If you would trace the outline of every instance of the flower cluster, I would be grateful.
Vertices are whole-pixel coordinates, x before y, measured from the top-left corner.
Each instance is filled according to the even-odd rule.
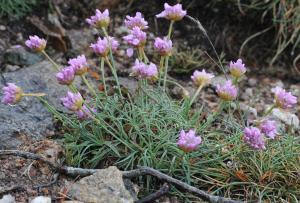
[[[126,17],[125,22],[124,20],[125,26],[129,29],[133,29],[134,27],[138,27],[143,30],[143,29],[147,29],[148,27],[148,22],[143,18],[141,13],[140,12],[136,12],[136,15],[133,17],[132,17],[128,15]]]
[[[240,78],[241,76],[245,74],[246,70],[245,64],[242,63],[242,59],[239,59],[235,62],[231,61],[230,63],[229,70],[232,76],[236,78]]]
[[[119,46],[119,42],[112,37],[105,37],[103,38],[99,37],[96,43],[90,45],[90,46],[96,54],[101,56],[102,57],[106,57],[108,54],[110,50],[110,45],[113,52],[117,51],[117,50]]]
[[[164,4],[164,9],[166,9],[159,14],[155,16],[159,18],[165,18],[172,21],[178,21],[182,19],[187,13],[186,11],[182,9],[182,5],[181,4],[177,4],[173,6],[171,6],[167,3]]]
[[[197,71],[199,70],[194,71],[193,75],[191,77],[192,80],[196,86],[201,87],[202,87],[210,83],[211,79],[215,76],[213,74],[207,73],[204,69],[201,71]]]
[[[216,87],[216,91],[218,95],[222,100],[227,101],[231,101],[236,99],[238,91],[237,87],[234,85],[233,84],[231,80],[227,80],[223,85],[218,84]]]
[[[95,15],[90,17],[91,18],[86,19],[86,22],[92,26],[96,27],[97,28],[104,28],[108,27],[108,26],[110,22],[109,13],[108,9],[105,9],[104,12],[99,11],[101,10],[96,9],[96,11]]]
[[[191,129],[187,132],[186,132],[183,130],[180,131],[179,140],[178,138],[177,144],[179,148],[183,150],[183,151],[187,153],[196,150],[199,144],[201,144],[202,140],[200,136],[197,136],[195,130],[193,129]]]
[[[245,143],[249,145],[251,147],[257,150],[266,149],[265,144],[265,140],[264,142],[263,135],[261,133],[260,129],[259,129],[255,127],[248,127],[244,129],[244,138],[243,138]]]
[[[68,64],[73,68],[75,75],[82,75],[86,73],[88,68],[88,64],[86,60],[86,57],[83,55],[81,55],[76,58],[69,59]]]
[[[272,91],[275,95],[275,103],[276,107],[280,108],[285,109],[293,108],[297,103],[297,98],[294,96],[293,96],[291,92],[286,92],[286,90],[285,90],[280,87],[275,87],[277,88],[273,88]]]
[[[157,77],[158,73],[157,68],[155,64],[151,63],[148,65],[142,62],[140,62],[137,58],[134,65],[132,68],[132,76],[136,76],[141,79],[147,78],[148,79],[155,79]]]
[[[46,46],[47,42],[46,40],[38,37],[39,36],[33,35],[35,36],[29,36],[29,38],[30,39],[26,40],[25,45],[29,48],[37,52],[40,52],[44,50]]]
[[[157,37],[156,39],[155,37],[154,48],[157,51],[159,55],[163,56],[167,56],[171,54],[172,48],[172,41],[166,37],[165,36],[162,40],[162,38]]]
[[[13,83],[8,83],[7,86],[3,87],[2,89],[4,93],[3,93],[4,95],[2,99],[2,103],[7,104],[8,104],[12,105],[17,103],[21,100],[23,92],[21,88],[17,86]]]

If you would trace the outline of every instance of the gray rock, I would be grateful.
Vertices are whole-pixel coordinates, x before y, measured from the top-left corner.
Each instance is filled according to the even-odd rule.
[[[13,65],[7,64],[5,67],[5,71],[8,72],[13,72],[21,68],[21,67],[17,65]]]
[[[41,138],[46,135],[47,132],[52,132],[54,129],[51,113],[35,98],[31,97],[24,97],[19,104],[12,106],[8,106],[0,103],[0,144],[0,148],[14,148],[21,144],[19,136],[20,134],[24,134],[30,138],[35,139]],[[52,65],[48,62],[45,61],[29,67],[21,69],[15,72],[6,73],[2,74],[6,81],[15,83],[23,89],[25,93],[38,93],[42,92],[47,94],[46,99],[57,108],[63,109],[60,103],[59,98],[65,94],[66,88],[58,84],[55,77],[55,71]],[[0,81],[0,88],[1,90],[5,82],[1,76]]]
[[[16,202],[14,197],[13,196],[9,194],[10,195],[4,195],[2,199],[0,199],[0,203],[15,203]]]
[[[219,84],[223,84],[227,81],[226,80],[225,76],[215,76],[215,77],[211,79],[211,82],[212,86],[217,86]]]
[[[32,65],[37,63],[43,60],[43,57],[40,55],[35,53],[31,53],[27,51],[24,47],[20,46],[14,46],[8,49],[7,50],[4,55],[4,59],[5,63],[13,65],[26,66]]]
[[[287,125],[289,125],[296,129],[299,129],[299,121],[298,116],[290,112],[285,111],[275,108],[272,112],[271,117],[275,118],[275,119],[280,121],[286,124]]]
[[[77,52],[80,53],[84,52],[85,50],[89,48],[90,44],[94,41],[95,41],[94,36],[92,32],[92,29],[88,28],[83,28],[85,29],[75,30],[77,29],[68,30],[66,34],[69,37],[72,49]]]
[[[30,201],[30,203],[51,203],[51,198],[43,196],[39,196]]]
[[[107,203],[105,202],[114,203],[133,203],[134,201],[130,194],[126,189],[122,177],[122,173],[114,165],[106,169],[102,169],[90,176],[83,178],[79,181],[73,184],[70,188],[68,195],[74,200],[82,201],[87,203],[91,202],[96,203]]]

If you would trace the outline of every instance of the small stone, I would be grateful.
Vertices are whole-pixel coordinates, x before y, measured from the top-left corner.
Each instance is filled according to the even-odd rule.
[[[106,202],[113,203],[133,203],[134,201],[128,190],[125,188],[122,176],[122,172],[118,170],[114,165],[106,169],[101,169],[93,175],[83,178],[75,183],[71,186],[68,194],[71,198],[71,199],[85,202],[102,203]]]
[[[5,31],[6,29],[7,28],[3,25],[0,25],[0,31]]]
[[[290,112],[284,111],[276,108],[274,109],[273,109],[272,113],[272,117],[273,117],[278,120],[286,124],[287,125],[289,125],[296,129],[299,129],[299,120],[297,116],[297,115],[294,114]]]
[[[9,194],[10,195],[4,195],[2,199],[0,199],[0,203],[15,203],[16,201],[15,202],[15,197],[13,197],[13,196]]]
[[[43,196],[39,196],[37,197],[30,201],[32,202],[29,203],[51,203],[51,198]]]
[[[19,70],[21,67],[17,65],[13,65],[7,64],[5,68],[5,71],[8,72],[13,72]]]
[[[257,79],[255,78],[249,78],[248,83],[251,87],[253,87],[257,85]]]

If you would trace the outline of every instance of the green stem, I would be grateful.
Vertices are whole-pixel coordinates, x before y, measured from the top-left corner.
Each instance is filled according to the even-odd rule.
[[[263,115],[264,117],[270,114],[272,111],[276,106],[274,103]]]
[[[41,97],[47,95],[44,93],[22,93],[22,96],[30,96],[37,97]]]
[[[161,56],[160,60],[159,73],[159,83],[158,83],[160,87],[161,77],[163,74],[164,59],[164,56]]]
[[[118,87],[119,94],[122,95],[120,86],[119,82],[118,77],[114,68],[107,57],[105,57],[105,61],[108,65],[110,68],[112,72]]]
[[[147,57],[145,53],[144,48],[142,48],[142,53],[145,63],[149,63],[149,59]]]
[[[104,91],[106,97],[107,95],[107,90],[105,77],[104,66],[105,59],[102,57],[101,56],[100,66],[102,78],[103,83],[104,87]]]
[[[168,62],[169,56],[167,56],[165,60],[165,67],[164,74],[163,89],[164,93],[166,90],[166,82],[167,78],[168,66]]]
[[[167,37],[169,40],[171,37],[172,31],[174,22],[173,19],[170,23],[170,24]]]
[[[194,95],[190,102],[190,106],[191,106],[199,94],[201,90],[203,87],[203,85],[200,85]]]
[[[51,62],[58,72],[60,69],[59,65],[55,62],[54,63],[54,59],[53,61],[52,58],[43,50],[41,53]]]
[[[97,97],[97,94],[93,87],[91,85],[86,78],[85,75],[81,75],[81,77],[83,81],[88,88],[90,92],[94,94],[95,97]]]
[[[69,87],[69,89],[74,93],[78,92],[77,88],[72,84],[71,84],[67,86]]]

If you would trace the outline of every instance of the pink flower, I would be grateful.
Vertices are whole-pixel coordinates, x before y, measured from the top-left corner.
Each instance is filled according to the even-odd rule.
[[[155,40],[154,45],[154,49],[162,56],[166,56],[171,54],[172,48],[172,41],[169,39],[165,37],[163,39],[158,37]]]
[[[158,72],[157,68],[155,64],[151,63],[148,65],[142,62],[140,62],[137,58],[134,65],[132,68],[132,73],[131,75],[137,76],[139,78],[144,79],[142,78],[147,78],[151,79],[156,77],[158,73]]]
[[[200,136],[196,136],[196,134],[195,130],[192,129],[187,132],[186,132],[183,130],[180,131],[180,135],[178,140],[177,143],[178,147],[183,150],[183,151],[187,153],[192,151],[196,150],[198,146],[202,141],[201,137]]]
[[[158,18],[165,18],[169,20],[175,21],[179,21],[180,20],[185,16],[187,12],[186,11],[182,9],[182,5],[181,4],[177,4],[173,6],[171,6],[167,3],[164,4],[164,9],[166,9],[159,14],[155,16]]]
[[[73,58],[68,61],[68,63],[73,69],[75,73],[75,75],[82,75],[87,72],[88,65],[86,59],[87,58],[83,55],[78,56],[77,58]]]
[[[134,27],[130,32],[130,34],[126,36],[123,37],[124,40],[129,44],[133,46],[138,47],[143,46],[146,42],[146,33],[142,31],[139,27]]]
[[[100,56],[104,57],[108,55],[110,49],[109,46],[111,43],[111,47],[112,51],[116,51],[119,46],[119,42],[112,37],[104,37],[103,39],[100,37],[99,37],[96,43],[90,45],[90,46],[96,54],[100,55]]]
[[[70,85],[73,81],[75,77],[75,73],[73,68],[70,66],[68,67],[66,67],[56,74],[56,77],[59,83],[59,84],[64,85]]]
[[[29,36],[29,39],[25,41],[26,46],[33,50],[37,52],[40,52],[44,50],[46,46],[47,42],[46,40],[38,37],[39,36],[33,35],[35,36]]]
[[[13,83],[7,83],[7,86],[6,86],[2,88],[3,92],[3,94],[2,103],[7,104],[8,104],[12,105],[17,103],[21,100],[23,92],[21,88],[17,86]]]
[[[140,12],[136,12],[136,15],[133,17],[132,17],[128,15],[126,17],[125,21],[124,21],[127,28],[129,29],[133,29],[134,27],[138,27],[143,30],[143,29],[147,29],[148,27],[148,22],[143,18],[141,13]]]
[[[244,130],[244,135],[243,139],[245,143],[254,149],[258,150],[262,150],[266,149],[264,140],[262,135],[259,129],[255,127],[246,127]]]
[[[277,126],[275,121],[271,120],[265,120],[261,122],[259,127],[262,133],[263,133],[268,137],[272,139],[274,139],[276,135],[277,131]]]
[[[239,59],[235,62],[231,61],[230,63],[229,70],[232,76],[235,77],[239,78],[240,77],[245,74],[246,70],[245,64],[242,63],[242,59]]]
[[[101,11],[97,9],[96,8],[96,12],[95,15],[90,17],[91,18],[86,19],[86,22],[91,25],[97,28],[103,28],[101,27],[105,28],[108,27],[110,20],[109,16],[109,12],[106,8],[102,14]]]
[[[213,74],[207,73],[204,69],[201,71],[197,71],[199,70],[194,71],[193,76],[192,74],[191,78],[196,86],[201,87],[199,86],[203,86],[209,83],[210,83],[211,79],[215,76]]]
[[[81,109],[83,104],[83,99],[80,93],[78,91],[77,93],[67,92],[67,93],[66,97],[61,98],[61,102],[62,101],[64,106],[70,110],[73,111],[77,111]]]
[[[76,113],[78,117],[80,120],[84,120],[90,117],[91,116],[91,112],[89,108],[87,108],[84,104],[81,109],[77,110]],[[96,112],[95,108],[94,110],[93,108],[92,111]]]
[[[272,91],[275,95],[275,98],[276,106],[283,109],[293,108],[297,103],[297,97],[294,96],[290,93],[292,92],[286,92],[286,90],[285,90],[280,87],[275,87],[277,88],[273,88]]]
[[[217,93],[220,98],[226,101],[230,101],[234,100],[237,96],[238,91],[237,87],[233,85],[231,80],[227,80],[229,81],[226,81],[224,85],[217,85],[216,90]]]

